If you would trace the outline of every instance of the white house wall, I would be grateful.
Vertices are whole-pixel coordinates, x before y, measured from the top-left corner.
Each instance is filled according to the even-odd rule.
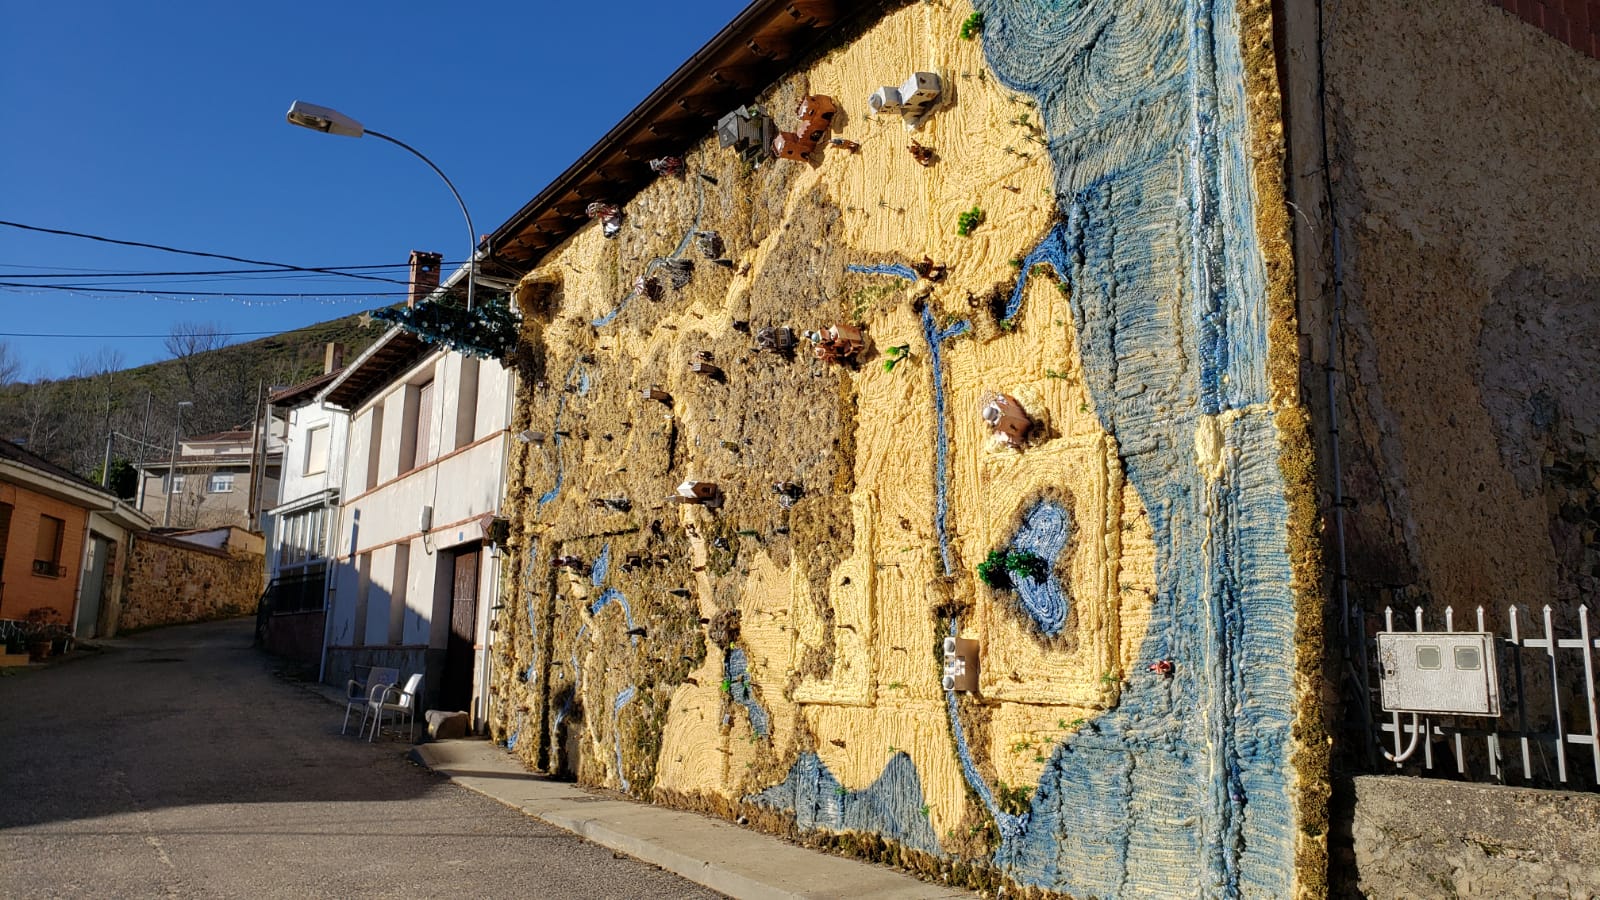
[[[345,413],[318,402],[299,407],[290,411],[288,417],[288,438],[283,465],[280,492],[280,504],[286,504],[340,484],[344,464],[349,418]],[[329,431],[326,466],[323,472],[306,474],[309,433],[317,427],[327,427]]]
[[[343,498],[334,534],[335,560],[327,636],[329,648],[362,647],[368,656],[382,648],[441,651],[447,646],[448,615],[436,616],[434,611],[449,608],[451,572],[440,552],[482,538],[481,516],[498,512],[503,491],[512,373],[494,360],[467,360],[456,354],[433,354],[393,381],[385,391],[355,409],[341,435]],[[478,644],[485,644],[484,623],[496,592],[494,564],[486,553],[480,578]],[[404,474],[399,471],[420,429],[428,442],[428,462]],[[434,386],[429,419],[419,430],[414,422],[420,386],[431,378]],[[476,402],[470,413],[460,403],[461,387],[475,383]],[[350,665],[330,662],[329,679],[341,678]],[[374,419],[381,419],[375,460],[371,440]],[[368,573],[365,604],[361,604],[363,555]],[[404,573],[397,573],[396,561],[403,548],[408,555]],[[475,680],[475,706],[481,711],[482,678]],[[396,608],[396,574],[403,574],[404,584]],[[423,529],[423,508],[431,508],[427,529]],[[301,424],[309,429],[313,420],[307,415]],[[375,461],[375,477],[368,476]]]

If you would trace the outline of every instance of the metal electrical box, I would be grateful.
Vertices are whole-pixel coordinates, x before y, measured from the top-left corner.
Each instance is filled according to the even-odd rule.
[[[1381,682],[1381,704],[1385,712],[1469,715],[1497,717],[1500,713],[1493,635],[1485,632],[1380,632],[1377,637]]]

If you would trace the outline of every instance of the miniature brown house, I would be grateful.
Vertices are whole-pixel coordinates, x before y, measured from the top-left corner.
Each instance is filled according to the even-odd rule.
[[[724,372],[717,366],[709,362],[702,360],[696,360],[689,363],[689,371],[693,373],[702,375],[717,380],[724,378]]]
[[[848,324],[839,324],[830,327],[814,339],[813,349],[816,357],[826,362],[846,364],[855,361],[856,356],[864,348],[864,340],[861,328]]]
[[[648,401],[655,401],[665,403],[670,405],[672,401],[671,395],[657,387],[649,387],[641,390],[641,398]]]
[[[685,504],[698,505],[714,508],[720,506],[722,501],[722,494],[717,484],[713,482],[686,480],[677,489],[675,496],[678,501]]]
[[[801,101],[796,111],[802,121],[796,132],[781,132],[773,143],[774,154],[780,158],[804,162],[814,151],[817,143],[825,137],[837,112],[837,107],[833,99],[824,95],[809,95]]]
[[[999,441],[1010,447],[1019,449],[1025,445],[1027,436],[1033,423],[1020,403],[1011,396],[1003,394],[992,394],[986,397],[981,407],[981,415]]]

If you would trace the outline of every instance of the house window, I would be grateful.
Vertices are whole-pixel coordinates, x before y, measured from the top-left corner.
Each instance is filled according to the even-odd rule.
[[[365,488],[369,490],[375,487],[378,482],[383,430],[383,421],[385,408],[382,403],[373,407],[368,414],[370,421],[370,426],[368,431],[367,464],[365,476]]]
[[[460,375],[460,387],[456,407],[453,448],[459,448],[469,445],[476,437],[476,424],[480,368],[478,358],[466,357],[461,360]]]
[[[168,476],[168,487],[166,493],[171,494],[182,494],[185,490],[185,475],[172,474]]]
[[[215,473],[210,476],[208,486],[208,493],[231,493],[234,489],[235,473]]]
[[[329,428],[325,426],[319,426],[308,430],[306,438],[307,443],[303,474],[310,475],[319,474],[325,472],[328,464],[329,446]]]
[[[41,515],[36,537],[36,547],[33,568],[34,574],[59,577],[63,572],[60,562],[65,524],[63,520],[46,515]]]
[[[410,470],[426,464],[431,458],[429,440],[434,390],[434,382],[430,380],[417,387],[417,402],[413,436],[413,456],[404,470]]]
[[[12,504],[0,503],[0,573],[4,573],[4,561],[6,556],[9,539],[10,524],[14,508]]]

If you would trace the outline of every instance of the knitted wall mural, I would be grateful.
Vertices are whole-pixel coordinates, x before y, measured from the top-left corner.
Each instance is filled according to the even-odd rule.
[[[1308,594],[1297,575],[1300,425],[1278,155],[1263,150],[1277,121],[1266,4],[1245,0],[980,0],[975,9],[911,3],[860,24],[752,100],[716,134],[689,148],[649,186],[548,254],[518,288],[525,369],[515,427],[539,434],[513,456],[511,593],[496,625],[494,733],[531,764],[648,800],[711,812],[978,887],[1005,883],[1080,896],[1287,896],[1307,889],[1322,820],[1301,801],[1317,774],[1293,736],[1298,717],[1311,715],[1297,642]],[[745,138],[778,132],[776,157]],[[955,664],[945,639],[976,649]]]

